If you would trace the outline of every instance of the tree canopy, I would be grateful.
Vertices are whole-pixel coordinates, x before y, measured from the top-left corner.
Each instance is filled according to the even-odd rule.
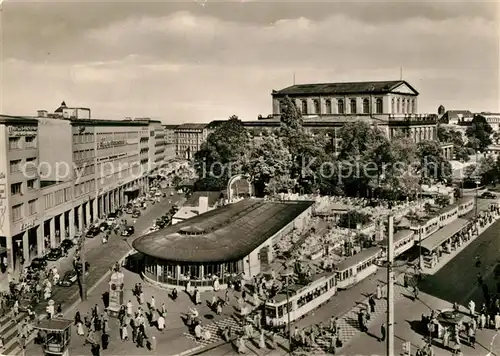
[[[474,115],[473,119],[470,126],[466,129],[466,135],[469,140],[469,147],[479,151],[480,152],[484,152],[487,147],[492,144],[492,140],[491,136],[493,132],[492,128],[487,122],[483,115]]]

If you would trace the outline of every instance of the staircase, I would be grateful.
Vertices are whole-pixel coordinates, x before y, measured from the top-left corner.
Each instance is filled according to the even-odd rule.
[[[0,318],[0,337],[2,337],[4,345],[3,349],[0,349],[0,355],[22,355],[22,350],[18,342],[18,326],[21,322],[27,315],[26,313],[19,313],[15,319],[12,313],[10,312]]]

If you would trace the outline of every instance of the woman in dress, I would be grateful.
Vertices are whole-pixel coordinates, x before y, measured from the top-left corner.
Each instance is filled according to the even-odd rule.
[[[84,330],[83,323],[80,321],[78,321],[76,325],[77,329],[77,333],[79,336],[83,336],[84,334]]]

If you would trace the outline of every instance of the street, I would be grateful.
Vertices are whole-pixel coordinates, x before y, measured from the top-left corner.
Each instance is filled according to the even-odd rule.
[[[87,290],[92,289],[109,271],[113,264],[124,256],[132,249],[131,244],[134,239],[146,233],[156,218],[168,212],[171,206],[183,199],[183,195],[176,194],[173,196],[168,195],[159,202],[153,205],[149,201],[147,209],[142,211],[142,215],[137,219],[134,225],[135,229],[135,233],[126,239],[119,236],[112,235],[107,244],[103,245],[100,236],[92,238],[86,238],[85,245],[86,259],[90,264],[89,273],[86,278]],[[51,298],[56,305],[61,304],[64,312],[80,300],[79,287],[77,283],[69,287],[54,286]],[[68,257],[55,262],[62,277],[65,272],[73,268],[72,263],[73,248]],[[46,302],[42,301],[35,309],[36,314],[45,314]],[[12,343],[3,351],[7,354],[11,354],[18,347],[17,343]],[[131,224],[133,220],[130,215],[125,214],[122,218],[126,219]],[[88,295],[90,299],[91,293],[89,291]],[[3,340],[7,343],[10,340]]]

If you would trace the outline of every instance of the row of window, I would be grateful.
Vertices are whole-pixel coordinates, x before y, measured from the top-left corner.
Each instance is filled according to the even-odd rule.
[[[72,188],[71,187],[67,187],[67,188],[60,189],[57,191],[52,193],[48,193],[44,195],[44,204],[45,210],[46,210],[51,208],[73,200]]]
[[[308,104],[307,100],[302,100],[301,105],[301,110],[303,114],[323,114],[321,108],[320,100],[316,98],[313,102],[313,112],[308,111]],[[370,101],[368,98],[364,98],[362,104],[362,113],[369,114],[371,110],[370,105]],[[345,104],[344,99],[337,99],[337,114],[345,114]],[[357,104],[357,99],[349,99],[350,114],[354,114],[358,113]],[[375,102],[375,113],[383,113],[383,103],[382,98],[377,98]],[[324,114],[332,114],[332,101],[328,99],[329,100],[325,100],[325,110]]]
[[[26,192],[23,191],[23,183],[21,182],[17,182],[19,183],[15,183],[11,184],[11,196],[15,196],[22,195]],[[36,179],[31,179],[26,181],[27,192],[38,189],[38,180]]]
[[[95,164],[90,164],[92,165],[88,165],[75,169],[75,177],[79,177],[79,178],[87,176],[95,173]]]
[[[176,135],[177,137],[182,138],[196,138],[202,133],[198,132],[187,132],[189,133],[181,132],[177,132]]]
[[[37,147],[36,136],[24,136],[24,138],[22,137],[9,137],[9,150],[31,149]]]
[[[75,197],[78,197],[85,194],[95,191],[95,180],[93,179],[79,184],[75,184]]]
[[[81,133],[73,134],[73,143],[76,144],[93,143],[94,141],[94,134],[89,132],[85,132]]]
[[[95,157],[95,150],[93,149],[87,149],[85,150],[74,151],[73,153],[73,157],[74,161],[77,161],[87,159],[94,159]]]
[[[18,221],[24,218],[24,217],[28,217],[33,215],[37,213],[38,209],[37,204],[38,206],[38,199],[34,199],[29,201],[28,202],[26,211],[22,211],[24,210],[24,203],[18,204],[13,206],[12,209],[12,220],[14,221]]]
[[[31,158],[26,158],[26,166],[25,168],[23,163],[21,159],[17,160],[13,160],[9,162],[9,167],[10,173],[15,173],[22,172],[25,170],[29,170],[36,169],[37,167],[37,158],[35,157],[29,157]]]

